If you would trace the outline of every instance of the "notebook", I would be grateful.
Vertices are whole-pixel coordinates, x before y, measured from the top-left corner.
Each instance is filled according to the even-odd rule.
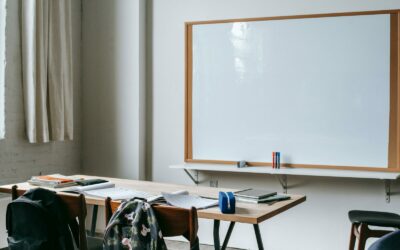
[[[255,204],[260,203],[267,203],[277,201],[287,200],[290,199],[290,196],[286,195],[282,195],[278,194],[277,195],[273,195],[265,198],[257,199],[253,199],[241,197],[237,197],[237,200],[242,202],[255,203]]]
[[[277,194],[277,192],[268,190],[258,189],[245,189],[247,190],[243,190],[235,192],[235,196],[258,200],[261,199]]]

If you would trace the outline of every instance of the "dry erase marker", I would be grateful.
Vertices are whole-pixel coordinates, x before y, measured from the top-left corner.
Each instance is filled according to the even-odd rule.
[[[280,152],[275,153],[277,154],[277,168],[280,169]]]
[[[275,166],[275,152],[272,152],[272,167],[274,170]]]
[[[280,165],[279,160],[280,160],[279,157],[279,152],[274,153],[276,154],[276,168],[279,169],[280,167],[280,166],[279,163]]]
[[[279,170],[281,166],[281,155],[279,151]]]

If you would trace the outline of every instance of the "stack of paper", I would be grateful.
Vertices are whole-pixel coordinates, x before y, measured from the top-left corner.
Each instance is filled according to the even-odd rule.
[[[119,200],[137,198],[141,198],[146,199],[150,197],[152,197],[152,195],[148,194],[148,193],[131,189],[118,187],[110,187],[112,188],[107,188],[92,190],[82,192],[86,195],[94,197],[105,198],[109,197],[114,200]]]

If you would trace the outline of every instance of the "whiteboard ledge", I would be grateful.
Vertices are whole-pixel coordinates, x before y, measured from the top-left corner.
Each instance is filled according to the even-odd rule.
[[[347,170],[318,169],[293,168],[289,168],[273,169],[270,167],[252,167],[238,168],[233,165],[211,164],[182,164],[178,165],[171,165],[170,168],[175,169],[180,169],[202,171],[224,172],[243,173],[267,174],[278,175],[289,175],[308,176],[329,177],[348,178],[371,179],[391,180],[395,180],[399,178],[400,173],[367,171]]]

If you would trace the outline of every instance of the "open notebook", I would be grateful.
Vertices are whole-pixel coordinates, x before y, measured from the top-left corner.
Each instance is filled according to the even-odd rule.
[[[100,198],[105,198],[109,197],[114,200],[127,200],[135,198],[140,198],[145,199],[149,202],[165,203],[166,202],[163,196],[164,195],[155,195],[142,191],[128,188],[120,187],[112,187],[110,188],[106,188],[91,190],[82,191],[82,193],[88,196]],[[183,194],[187,194],[187,191],[178,191],[171,193],[175,195]]]
[[[194,207],[198,209],[203,209],[215,206],[219,205],[218,204],[218,200],[214,199],[205,198],[198,196],[194,195],[190,195],[187,191],[183,193],[162,193],[163,196],[167,203],[173,206],[189,209],[192,207]]]
[[[107,188],[92,190],[84,191],[84,194],[89,196],[101,198],[105,198],[109,197],[114,200],[119,200],[135,198],[140,198],[147,199],[153,196],[155,196],[145,192],[127,188],[119,187],[109,187],[111,188]]]
[[[170,193],[163,193],[160,195],[154,195],[141,191],[127,188],[119,187],[112,187],[110,188],[106,188],[90,190],[83,190],[82,193],[88,196],[101,198],[105,198],[109,197],[114,200],[128,200],[134,198],[140,198],[145,199],[149,202],[156,203],[167,203],[173,206],[184,208],[188,209],[192,207],[196,207],[198,209],[206,208],[218,205],[218,200],[204,198],[197,196],[193,195],[189,195],[188,191],[178,191]]]

